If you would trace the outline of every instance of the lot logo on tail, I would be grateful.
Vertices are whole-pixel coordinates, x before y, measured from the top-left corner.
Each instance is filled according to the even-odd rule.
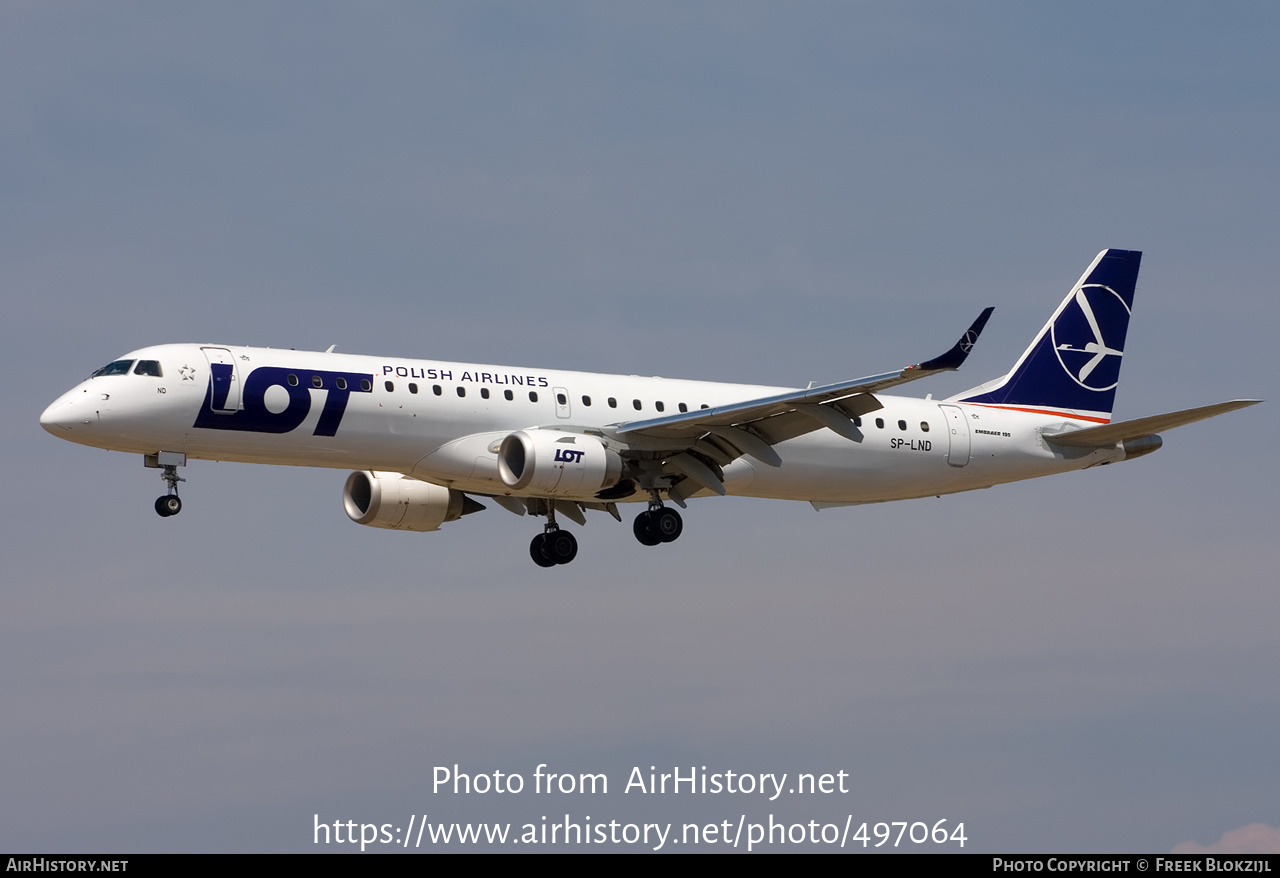
[[[1116,388],[1123,352],[1122,348],[1110,345],[1102,327],[1108,327],[1116,345],[1122,345],[1131,311],[1122,298],[1111,288],[1098,284],[1081,286],[1051,326],[1051,344],[1063,369],[1080,387],[1100,392]]]
[[[1106,423],[1110,418],[1119,377],[1142,253],[1114,249],[1101,252],[1062,302],[1008,374],[954,398],[961,401],[1041,411],[1072,412],[1075,416]]]

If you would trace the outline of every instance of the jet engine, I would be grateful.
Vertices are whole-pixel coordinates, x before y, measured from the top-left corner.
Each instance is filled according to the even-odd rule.
[[[343,497],[346,514],[356,523],[383,528],[416,531],[435,531],[445,522],[457,520],[460,516],[485,508],[461,492],[419,480],[408,478],[398,472],[351,472],[345,483]]]
[[[511,489],[545,496],[592,499],[597,491],[615,485],[621,479],[624,466],[622,458],[596,438],[587,435],[549,430],[529,430],[512,433],[502,441],[498,454],[498,470],[503,483]]]

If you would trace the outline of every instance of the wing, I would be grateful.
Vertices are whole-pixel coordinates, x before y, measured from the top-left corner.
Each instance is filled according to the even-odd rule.
[[[994,309],[986,308],[950,350],[938,357],[891,372],[751,400],[652,419],[622,423],[612,429],[618,439],[634,447],[653,450],[698,451],[723,466],[745,453],[768,465],[779,466],[781,461],[772,445],[826,427],[853,441],[861,441],[862,435],[851,419],[883,407],[873,393],[942,372],[956,370],[964,362]],[[675,464],[695,468],[700,465],[691,454]],[[697,481],[705,473],[686,472]]]
[[[1192,423],[1256,404],[1262,400],[1235,400],[1211,405],[1090,428],[1043,434],[1043,438],[1055,444],[1063,446],[1092,448],[1113,446],[1117,443],[1149,436],[1161,431]]]

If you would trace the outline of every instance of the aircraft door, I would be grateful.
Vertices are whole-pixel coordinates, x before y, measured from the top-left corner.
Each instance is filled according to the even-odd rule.
[[[952,467],[963,467],[969,462],[971,454],[971,438],[966,416],[963,410],[957,406],[951,405],[939,405],[946,420],[949,442],[947,461]]]
[[[210,406],[213,411],[219,413],[234,413],[240,409],[240,384],[235,360],[230,351],[222,348],[204,347],[204,351],[210,367],[212,386]]]
[[[552,390],[555,400],[556,416],[561,419],[568,419],[571,415],[571,411],[569,395],[567,389],[560,387],[554,387]]]

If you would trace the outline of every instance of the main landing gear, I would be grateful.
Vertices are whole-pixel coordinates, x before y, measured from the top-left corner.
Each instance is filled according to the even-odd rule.
[[[553,501],[547,501],[547,516],[548,520],[543,533],[535,536],[530,545],[530,554],[532,559],[538,566],[546,568],[561,564],[568,564],[575,558],[578,550],[577,540],[572,533],[560,529],[555,520],[555,513]]]
[[[178,514],[182,508],[182,503],[178,495],[178,483],[186,480],[178,476],[176,465],[163,465],[162,477],[168,484],[168,494],[158,497],[155,503],[155,510],[161,517],[168,517]]]
[[[556,520],[555,501],[542,499],[536,506],[531,502],[529,508],[537,515],[546,515],[547,521],[543,533],[536,535],[530,543],[529,552],[534,563],[544,568],[570,563],[577,556],[578,544],[573,534],[560,528]],[[633,532],[637,540],[644,545],[651,546],[672,542],[680,536],[683,530],[682,516],[676,510],[665,505],[658,490],[653,490],[648,508],[634,519]],[[621,520],[620,516],[611,508],[615,518]]]
[[[682,518],[676,510],[665,506],[656,493],[650,501],[648,510],[639,514],[633,523],[633,532],[637,540],[643,545],[650,546],[672,542],[681,535],[683,528]]]

